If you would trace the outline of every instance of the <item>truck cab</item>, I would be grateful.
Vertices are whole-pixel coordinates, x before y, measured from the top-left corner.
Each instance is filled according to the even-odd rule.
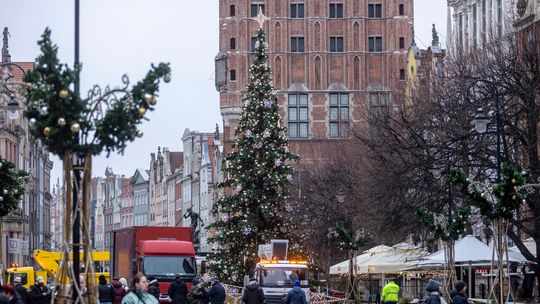
[[[263,290],[266,299],[266,303],[284,303],[288,293],[294,286],[294,281],[299,279],[301,286],[299,287],[304,290],[308,303],[309,301],[309,272],[307,262],[303,261],[287,261],[289,260],[275,261],[261,260],[256,266],[253,275]]]
[[[192,281],[195,277],[197,273],[196,268],[196,262],[192,242],[178,241],[146,240],[148,241],[140,241],[138,251],[139,260],[138,263],[138,271],[143,273],[148,277],[153,276],[159,281],[160,295],[160,302],[169,302],[168,291],[170,284],[175,278],[175,274],[180,273],[183,281],[190,287]]]
[[[26,289],[30,289],[31,286],[35,284],[35,281],[38,276],[42,276],[46,283],[47,279],[47,273],[44,271],[35,271],[33,267],[19,267],[15,265],[11,265],[13,266],[4,271],[6,276],[5,281],[7,285],[11,285],[16,277],[21,277],[21,283]]]

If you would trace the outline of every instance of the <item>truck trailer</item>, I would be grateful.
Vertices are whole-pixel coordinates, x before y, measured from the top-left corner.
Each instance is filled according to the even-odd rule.
[[[192,233],[190,227],[146,227],[138,226],[113,231],[113,246],[112,250],[113,260],[113,277],[125,277],[131,285],[134,276],[139,272],[143,273],[148,277],[153,276],[159,281],[160,293],[160,302],[164,303],[169,302],[168,289],[176,274],[180,274],[182,279],[190,289],[191,283],[197,274],[194,247],[192,241]]]

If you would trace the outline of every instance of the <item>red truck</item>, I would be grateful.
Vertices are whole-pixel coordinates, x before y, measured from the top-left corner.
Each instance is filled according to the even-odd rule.
[[[194,247],[192,241],[192,235],[191,228],[187,227],[130,227],[122,229],[113,232],[113,250],[112,254],[113,258],[113,277],[125,277],[130,285],[135,274],[139,272],[143,273],[148,277],[153,276],[159,281],[160,293],[160,302],[170,302],[167,292],[171,282],[175,279],[175,274],[179,273],[190,289],[191,283],[197,273]]]

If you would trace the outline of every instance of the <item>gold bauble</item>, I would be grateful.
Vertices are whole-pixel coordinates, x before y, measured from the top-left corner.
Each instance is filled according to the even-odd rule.
[[[45,136],[49,136],[51,132],[51,128],[49,127],[45,127],[43,131],[43,133]]]
[[[512,184],[516,184],[517,183],[516,179],[513,179],[511,180]]]
[[[517,196],[515,194],[512,198],[512,200],[516,200],[517,198]]]
[[[80,130],[80,125],[77,123],[73,123],[71,126],[71,131],[74,133],[78,133]]]
[[[66,121],[65,119],[61,117],[62,118],[59,118],[57,122],[59,126],[63,126],[62,127],[66,125]]]
[[[60,98],[64,99],[68,97],[69,95],[69,91],[64,89],[62,90],[60,90],[59,94],[58,94]]]
[[[140,117],[144,116],[146,112],[146,108],[142,107],[138,109],[139,116],[142,116]]]
[[[155,106],[157,103],[157,99],[153,96],[151,100],[150,99],[149,103],[151,106]]]
[[[149,94],[150,93],[145,93],[143,99],[144,97],[144,101],[147,103],[150,103],[153,98],[153,95]]]

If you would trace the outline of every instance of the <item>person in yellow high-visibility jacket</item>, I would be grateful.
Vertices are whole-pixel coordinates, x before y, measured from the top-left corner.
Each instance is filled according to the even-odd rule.
[[[399,298],[398,297],[400,289],[400,288],[392,279],[390,282],[385,285],[382,291],[381,298],[382,303],[387,304],[393,304],[397,303]]]

